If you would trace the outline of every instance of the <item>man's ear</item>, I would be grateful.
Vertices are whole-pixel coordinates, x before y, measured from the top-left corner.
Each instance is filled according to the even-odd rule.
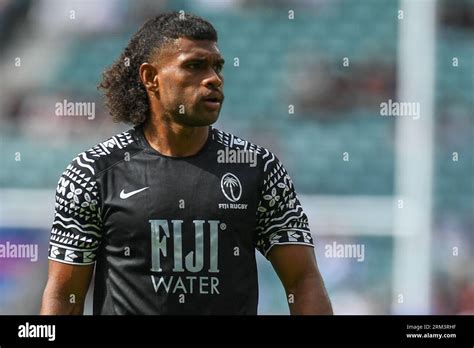
[[[159,90],[158,79],[158,72],[157,70],[152,64],[148,63],[142,63],[139,69],[139,74],[140,78],[146,89],[148,91],[153,94],[157,94]]]

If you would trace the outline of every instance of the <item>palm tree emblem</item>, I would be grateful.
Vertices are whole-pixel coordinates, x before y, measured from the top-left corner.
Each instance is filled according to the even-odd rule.
[[[239,200],[241,196],[242,190],[242,188],[239,180],[234,174],[230,173],[227,173],[222,177],[221,182],[221,187],[222,191],[226,198],[233,202],[235,202]]]

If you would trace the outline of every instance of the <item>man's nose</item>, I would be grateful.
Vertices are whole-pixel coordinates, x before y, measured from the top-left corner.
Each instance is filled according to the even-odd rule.
[[[220,88],[223,84],[223,79],[214,69],[210,69],[210,73],[208,77],[205,79],[203,81],[204,86],[214,89],[216,89]]]

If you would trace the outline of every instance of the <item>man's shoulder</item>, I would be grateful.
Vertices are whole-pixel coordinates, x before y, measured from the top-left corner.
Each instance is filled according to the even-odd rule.
[[[254,152],[257,156],[258,162],[262,164],[262,168],[265,172],[271,164],[279,163],[277,156],[271,151],[264,147],[253,143],[245,139],[234,134],[230,133],[214,128],[212,130],[212,137],[214,141],[220,144],[225,148],[230,150]]]
[[[96,176],[115,165],[119,162],[128,160],[132,156],[143,149],[138,143],[138,139],[136,134],[136,130],[132,128],[132,129],[117,134],[101,142],[87,150],[78,154],[71,162],[67,169],[73,172],[83,172],[78,175],[83,175]]]

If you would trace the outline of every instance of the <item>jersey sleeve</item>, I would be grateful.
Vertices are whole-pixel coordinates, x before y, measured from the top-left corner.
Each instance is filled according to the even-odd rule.
[[[292,181],[286,170],[280,161],[272,154],[270,154],[271,159],[267,160],[264,167],[263,183],[257,210],[256,244],[256,248],[266,257],[271,248],[275,245],[298,244],[302,245],[313,246],[313,241],[309,228],[308,219],[299,201]]]
[[[83,265],[93,264],[100,244],[102,234],[101,209],[101,200],[98,185],[94,178],[94,170],[90,164],[86,162],[87,158],[78,156],[67,168],[60,178],[56,189],[55,208],[55,214],[50,236],[48,258],[52,260],[70,264]]]

